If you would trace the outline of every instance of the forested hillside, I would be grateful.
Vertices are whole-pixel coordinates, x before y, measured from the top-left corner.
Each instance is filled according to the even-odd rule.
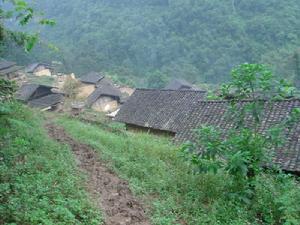
[[[192,82],[218,83],[228,80],[230,71],[233,66],[246,62],[264,63],[272,65],[276,73],[292,79],[299,68],[299,55],[298,51],[300,44],[300,0],[270,0],[266,1],[256,0],[229,0],[225,1],[217,0],[85,0],[83,5],[82,0],[52,0],[50,1],[39,1],[37,7],[43,10],[47,16],[58,21],[54,28],[43,31],[45,41],[50,42],[59,48],[59,52],[48,55],[43,51],[37,49],[33,52],[34,56],[28,55],[19,59],[26,63],[36,58],[46,60],[60,60],[64,62],[67,70],[80,74],[92,70],[111,72],[126,77],[132,76],[146,78],[154,74],[164,74],[170,77],[183,77]]]

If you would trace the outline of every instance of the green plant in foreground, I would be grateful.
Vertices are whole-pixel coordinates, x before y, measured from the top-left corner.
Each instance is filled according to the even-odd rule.
[[[181,157],[182,153],[165,138],[142,133],[133,133],[125,131],[126,135],[121,132],[115,132],[101,126],[85,123],[69,118],[58,118],[58,123],[63,126],[72,137],[84,143],[91,145],[99,153],[99,157],[107,162],[122,178],[126,179],[134,193],[142,199],[147,206],[147,211],[154,225],[165,225],[184,224],[193,225],[197,224],[222,225],[233,225],[249,224],[254,225],[283,224],[284,218],[295,218],[300,222],[300,210],[297,203],[300,198],[300,189],[296,182],[287,175],[274,176],[270,173],[261,173],[256,178],[256,194],[253,198],[251,208],[236,197],[229,196],[225,193],[231,193],[234,182],[233,176],[221,169],[214,173],[193,173],[192,169],[196,167]]]
[[[223,96],[234,96],[228,108],[229,115],[226,119],[233,122],[234,128],[226,130],[226,133],[220,129],[210,126],[204,126],[197,130],[198,140],[194,143],[189,143],[183,147],[183,151],[187,153],[187,157],[200,173],[207,173],[211,172],[216,173],[221,170],[228,174],[232,179],[231,190],[224,194],[230,199],[232,199],[252,207],[257,197],[257,187],[261,185],[258,179],[263,173],[262,165],[270,162],[272,149],[276,148],[280,143],[281,138],[285,129],[293,126],[293,124],[298,122],[300,110],[296,108],[292,111],[289,118],[281,124],[271,128],[263,135],[259,132],[259,127],[263,119],[266,103],[270,108],[273,100],[286,96],[284,92],[287,91],[290,95],[292,88],[288,88],[287,82],[282,81],[277,83],[273,81],[272,73],[262,65],[252,64],[243,64],[232,71],[232,79],[231,83],[223,87]],[[292,216],[284,220],[286,224],[297,224],[293,222],[298,218]],[[277,211],[282,209],[282,213],[277,220],[281,222],[287,209],[278,206]],[[280,87],[279,84],[284,84],[284,87]],[[240,102],[245,99],[250,101]],[[248,123],[250,119],[253,123]],[[265,214],[260,216],[264,218]],[[280,90],[279,94],[276,90]]]
[[[28,52],[32,49],[39,39],[39,33],[31,34],[24,32],[16,31],[12,31],[5,26],[5,20],[14,20],[19,24],[17,25],[23,26],[27,25],[32,21],[37,21],[38,24],[43,25],[55,26],[55,21],[48,19],[42,18],[30,5],[27,1],[23,0],[0,0],[0,2],[8,5],[9,11],[1,5],[0,8],[0,44],[7,40],[14,42],[19,45],[24,47],[24,50]]]

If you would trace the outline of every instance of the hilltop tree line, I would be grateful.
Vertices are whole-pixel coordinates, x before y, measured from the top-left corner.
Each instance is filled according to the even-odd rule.
[[[60,22],[53,28],[42,28],[44,41],[54,44],[60,51],[54,52],[49,50],[42,45],[38,47],[30,55],[16,53],[15,49],[10,46],[7,50],[11,58],[17,59],[24,64],[34,60],[59,60],[64,63],[67,71],[83,74],[91,70],[103,71],[140,81],[151,80],[151,76],[162,74],[167,77],[182,77],[192,82],[221,83],[229,79],[229,72],[233,67],[242,63],[262,63],[269,64],[277,75],[284,76],[292,80],[297,74],[300,78],[299,48],[300,40],[300,0],[270,0],[266,1],[254,0],[231,0],[225,1],[213,0],[88,0],[83,2],[79,0],[54,0],[50,1],[38,1],[35,7],[44,11],[46,16]]]

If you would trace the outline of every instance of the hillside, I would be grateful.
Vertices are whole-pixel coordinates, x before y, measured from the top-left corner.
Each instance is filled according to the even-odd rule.
[[[35,6],[49,14],[45,15],[31,7],[32,0],[0,0],[0,30],[0,55],[8,60],[0,59],[0,224],[15,225],[70,225],[192,225],[196,224],[221,225],[300,225],[300,138],[300,100],[296,90],[285,77],[291,79],[296,75],[296,82],[300,88],[300,53],[297,49],[299,38],[299,4],[295,1],[280,1],[272,0],[262,3],[257,0],[232,0],[225,3],[215,0],[132,0],[44,1]],[[19,64],[25,64],[30,62],[59,60],[65,64],[65,70],[82,75],[86,71],[97,70],[105,73],[92,72],[77,82],[73,74],[68,75],[52,71],[52,66],[38,63],[25,71],[33,73],[26,78],[24,71],[15,71],[16,64],[8,59],[17,59]],[[138,89],[128,98],[134,89],[124,86],[114,86],[113,82],[123,82],[156,88],[162,87],[172,77],[181,77],[197,83],[201,87],[209,89],[207,93],[179,78],[164,89]],[[211,91],[215,84],[228,79],[229,68],[243,61],[258,61],[272,64],[277,78],[267,66],[256,63],[243,63],[232,70],[230,82],[220,86],[217,92]],[[51,41],[62,50],[50,52],[45,46]],[[76,95],[84,93],[88,88],[89,94],[77,100]],[[56,83],[63,92],[48,86]],[[30,81],[18,90],[18,83]],[[50,18],[55,18],[59,24],[53,28],[54,22]],[[13,23],[17,23],[22,27],[17,31]],[[42,31],[43,39],[36,32]],[[129,94],[123,97],[121,90]]]
[[[229,79],[229,72],[234,66],[245,62],[266,63],[271,65],[278,74],[292,78],[295,73],[294,60],[293,55],[299,46],[300,42],[300,0],[270,0],[266,1],[254,0],[235,0],[229,1],[209,0],[125,0],[116,0],[112,1],[104,0],[87,0],[84,5],[81,0],[53,0],[51,1],[39,1],[37,7],[43,10],[47,16],[56,20],[58,24],[53,28],[43,30],[44,41],[48,41],[56,45],[62,51],[46,55],[44,47],[42,51],[36,49],[33,54],[22,57],[18,54],[19,61],[27,62],[38,59],[50,60],[57,59],[64,62],[67,70],[81,74],[91,70],[111,72],[121,76],[145,79],[156,73],[165,74],[169,77],[183,77],[192,82],[220,83]],[[146,85],[142,81],[140,86]]]

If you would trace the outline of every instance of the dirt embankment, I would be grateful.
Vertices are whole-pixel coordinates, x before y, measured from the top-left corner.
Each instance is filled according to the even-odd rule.
[[[85,173],[88,175],[88,179],[87,188],[99,208],[104,214],[106,225],[151,225],[145,214],[145,212],[142,206],[133,195],[128,187],[128,183],[117,176],[116,174],[106,167],[104,163],[99,160],[99,157],[90,146],[80,143],[69,136],[64,129],[53,124],[48,124],[46,127],[50,137],[63,144],[68,144],[71,148],[77,160],[78,167]]]

